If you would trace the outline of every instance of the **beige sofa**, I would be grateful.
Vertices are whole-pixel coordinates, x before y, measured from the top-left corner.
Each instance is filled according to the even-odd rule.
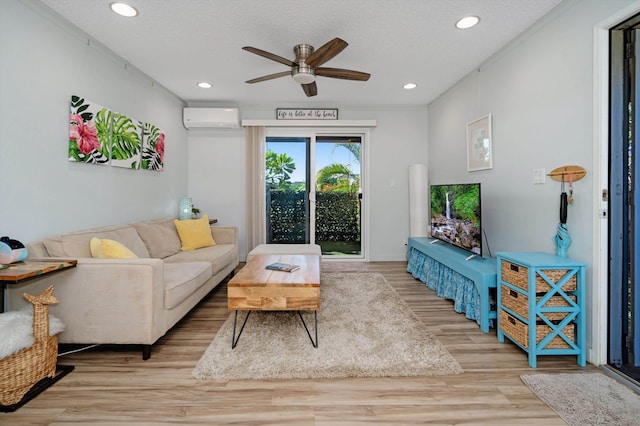
[[[215,245],[190,251],[182,251],[179,236],[172,218],[159,220],[99,228],[50,236],[39,242],[28,244],[29,259],[45,257],[78,259],[77,267],[35,282],[9,286],[8,293],[9,310],[18,308],[23,304],[22,297],[23,292],[38,294],[39,288],[51,284],[55,286],[55,294],[60,303],[50,307],[50,312],[63,321],[67,329],[59,335],[59,343],[90,344],[143,344],[143,359],[149,359],[152,345],[182,318],[208,293],[234,271],[238,263],[238,230],[234,227],[210,226]],[[119,241],[139,258],[115,259],[98,259],[92,257],[89,243],[92,237]]]

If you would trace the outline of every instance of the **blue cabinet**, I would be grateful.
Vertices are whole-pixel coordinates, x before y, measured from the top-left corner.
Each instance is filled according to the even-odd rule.
[[[537,362],[537,357],[541,355],[576,355],[578,364],[582,366],[586,365],[585,345],[586,341],[584,307],[585,263],[541,252],[497,252],[497,272],[498,317],[497,338],[502,343],[506,337],[528,353],[529,365],[535,369]]]

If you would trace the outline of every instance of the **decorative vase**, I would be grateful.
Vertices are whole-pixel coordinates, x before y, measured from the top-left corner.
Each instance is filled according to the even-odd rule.
[[[193,206],[192,199],[187,197],[181,199],[179,205],[179,218],[180,220],[191,219],[192,215],[192,208]]]

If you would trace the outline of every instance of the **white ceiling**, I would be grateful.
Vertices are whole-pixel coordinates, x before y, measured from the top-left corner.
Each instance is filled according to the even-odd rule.
[[[562,0],[128,0],[140,12],[136,18],[125,18],[112,13],[109,6],[112,0],[41,0],[42,2],[187,102],[233,106],[253,105],[370,106],[386,105],[407,106],[426,105],[557,5]],[[252,46],[294,60],[293,45],[306,42],[317,48],[335,37],[339,37],[350,43],[347,48],[323,66],[368,72],[372,75],[368,82],[349,81],[322,77],[317,77],[318,95],[308,99],[299,85],[288,76],[255,84],[246,84],[248,79],[288,70],[285,65],[242,50],[242,46]],[[467,15],[478,15],[481,23],[468,31],[454,28],[455,20]],[[212,89],[200,89],[195,84],[206,80],[214,84]],[[401,86],[407,82],[417,83],[417,89],[405,90]]]

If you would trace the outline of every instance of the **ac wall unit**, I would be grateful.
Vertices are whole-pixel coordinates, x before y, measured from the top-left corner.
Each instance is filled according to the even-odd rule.
[[[198,128],[239,128],[239,112],[237,108],[204,108],[188,107],[183,109],[183,121],[184,125],[187,129]]]

